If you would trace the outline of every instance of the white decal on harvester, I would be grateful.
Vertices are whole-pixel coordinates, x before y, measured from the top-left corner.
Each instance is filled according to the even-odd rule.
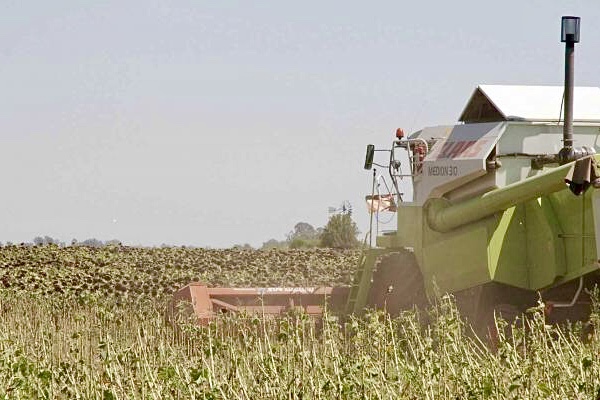
[[[430,176],[458,176],[458,167],[456,166],[429,166],[427,169],[427,174]]]
[[[297,294],[309,294],[315,292],[317,288],[313,287],[268,287],[266,288],[259,288],[260,292],[269,294],[270,293],[276,293]]]

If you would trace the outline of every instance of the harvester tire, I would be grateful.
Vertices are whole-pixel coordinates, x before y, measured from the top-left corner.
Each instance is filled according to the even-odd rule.
[[[403,311],[411,309],[415,307],[420,308],[426,307],[427,303],[427,298],[423,278],[413,253],[408,251],[400,251],[382,257],[376,265],[372,277],[372,282],[367,299],[367,307],[382,310],[384,310],[392,316],[397,316]]]

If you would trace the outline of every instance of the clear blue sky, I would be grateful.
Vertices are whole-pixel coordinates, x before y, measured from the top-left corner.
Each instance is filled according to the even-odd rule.
[[[270,238],[281,239],[300,220],[319,226],[326,224],[327,208],[349,199],[362,232],[369,226],[363,196],[370,191],[370,174],[362,169],[366,143],[388,146],[397,127],[412,131],[426,125],[453,123],[478,83],[533,84],[563,84],[563,50],[559,39],[561,14],[582,16],[582,39],[576,50],[576,85],[600,86],[600,4],[596,1],[511,1],[368,2],[130,1],[85,2],[57,0],[50,2],[3,1],[0,23],[0,166],[1,174],[0,241],[29,241],[37,235],[50,235],[68,242],[73,238],[121,239],[124,243],[149,245],[165,243],[223,247],[246,242],[258,247]]]

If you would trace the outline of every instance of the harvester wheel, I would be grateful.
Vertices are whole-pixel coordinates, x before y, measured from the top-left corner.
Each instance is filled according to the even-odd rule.
[[[413,253],[408,251],[402,251],[383,256],[375,267],[372,277],[372,282],[367,299],[367,307],[384,310],[388,312],[391,316],[396,316],[405,310],[411,309],[416,306],[418,308],[427,306],[427,298],[425,290],[423,278]]]

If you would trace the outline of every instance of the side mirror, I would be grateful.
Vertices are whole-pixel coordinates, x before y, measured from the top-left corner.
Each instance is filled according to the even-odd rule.
[[[369,170],[372,168],[374,156],[375,148],[376,147],[372,144],[368,144],[370,145],[367,145],[365,162],[364,167],[364,169]]]

